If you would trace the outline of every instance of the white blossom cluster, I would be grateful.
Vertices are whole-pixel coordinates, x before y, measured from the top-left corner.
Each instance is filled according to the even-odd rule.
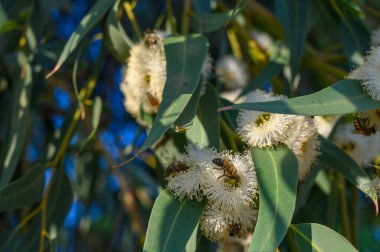
[[[312,166],[316,161],[316,158],[319,154],[319,145],[317,128],[315,122],[311,117],[270,113],[244,110],[239,113],[237,119],[237,132],[245,143],[251,147],[257,147],[261,148],[268,147],[274,147],[281,143],[287,145],[293,152],[296,156],[298,160],[299,170],[299,178],[303,179],[310,170]],[[283,100],[287,97],[280,95],[276,95],[259,90],[257,90],[247,94],[242,100],[249,103]]]
[[[162,100],[162,96],[166,80],[166,58],[164,48],[163,34],[157,31],[147,31],[140,42],[131,47],[123,82],[121,85],[121,90],[125,98],[124,103],[126,109],[140,124],[144,124],[143,120],[141,120],[142,113],[153,114],[157,113],[158,107]],[[204,93],[207,82],[212,69],[212,60],[209,54],[207,55],[201,69],[202,83],[202,89],[201,93]]]
[[[186,197],[200,201],[206,197],[208,203],[203,212],[200,221],[200,229],[207,238],[213,241],[222,240],[231,236],[236,236],[240,237],[252,232],[255,226],[257,215],[257,206],[256,202],[258,195],[258,191],[257,180],[253,162],[250,153],[236,154],[226,151],[219,153],[214,148],[204,148],[194,145],[187,145],[186,151],[179,160],[168,167],[166,171],[167,189],[174,194],[177,199],[182,200]]]

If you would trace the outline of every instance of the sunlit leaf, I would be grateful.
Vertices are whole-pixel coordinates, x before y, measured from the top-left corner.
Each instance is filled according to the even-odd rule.
[[[301,224],[292,224],[291,227],[294,233],[299,251],[306,252],[323,252],[338,251],[353,252],[358,250],[353,247],[343,236],[337,233],[331,229],[325,226],[315,223],[305,223]]]
[[[184,251],[187,243],[197,225],[199,219],[203,209],[204,205],[198,202],[189,201],[185,200],[181,203],[176,200],[170,193],[166,191],[161,192],[156,201],[153,207],[148,226],[148,228],[143,251],[150,252],[158,251],[163,252],[180,251]]]
[[[208,45],[207,39],[205,37],[198,35],[192,35],[189,37],[180,36],[176,37],[169,37],[165,39],[165,51],[167,62],[167,79],[163,93],[163,98],[159,108],[151,130],[146,140],[140,150],[140,152],[145,150],[154,144],[172,125],[177,119],[188,103],[197,86],[200,76],[201,68],[207,53]]]
[[[310,115],[331,115],[352,113],[366,111],[380,107],[380,102],[371,99],[363,90],[359,83],[351,80],[342,80],[327,88],[312,94],[283,100],[267,102],[253,103],[246,103],[236,104],[229,107],[224,107],[227,109],[243,109],[276,113],[287,114]]]
[[[220,136],[219,117],[217,111],[218,105],[218,100],[216,92],[214,88],[211,86],[207,88],[205,95],[201,98],[196,118],[193,125],[186,133],[188,141],[195,144],[216,147],[214,148],[219,149]]]
[[[291,222],[295,208],[298,177],[298,162],[293,153],[283,146],[276,149],[260,149],[256,148],[252,149],[252,157],[255,165],[259,188],[259,209],[258,218],[256,226],[249,249],[250,252],[259,251],[274,251],[284,237]]]

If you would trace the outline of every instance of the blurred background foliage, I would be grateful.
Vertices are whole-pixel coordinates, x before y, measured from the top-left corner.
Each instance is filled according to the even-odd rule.
[[[44,247],[59,251],[141,251],[151,209],[162,185],[162,159],[173,158],[168,154],[148,150],[126,166],[115,169],[111,167],[134,155],[147,137],[146,129],[138,125],[124,109],[120,88],[129,47],[140,39],[143,31],[154,28],[173,34],[179,33],[185,1],[175,0],[160,1],[152,0],[127,1],[55,0],[1,0],[0,5],[0,217],[0,251],[37,251]],[[370,30],[380,26],[380,2],[375,0],[348,0],[310,1],[307,24],[289,24],[285,12],[285,1],[239,1],[229,0],[194,1],[191,6],[191,32],[206,33],[210,43],[210,53],[214,59],[230,53],[247,64],[251,82],[249,89],[262,87],[292,96],[304,95],[316,91],[344,78],[370,47]],[[321,177],[312,190],[307,203],[295,218],[324,224],[339,231],[339,220],[327,218],[326,207],[335,189]],[[300,57],[292,65],[295,69],[285,70],[283,75],[275,76],[284,68],[280,61],[269,61],[272,57],[249,34],[256,29],[265,32],[277,43],[295,44],[287,40],[301,41]],[[373,205],[361,194],[359,205],[360,225],[357,231],[360,251],[380,251],[380,223],[373,213]],[[306,44],[300,38],[288,36],[295,25],[304,26]],[[271,73],[259,83],[254,79],[269,67]],[[70,50],[61,52],[68,40],[74,45]],[[297,81],[296,70],[300,65],[302,79]],[[223,89],[214,77],[213,83],[219,91]],[[44,77],[54,69],[58,70],[48,78]],[[180,134],[175,141],[184,143]],[[76,29],[79,35],[72,37]]]

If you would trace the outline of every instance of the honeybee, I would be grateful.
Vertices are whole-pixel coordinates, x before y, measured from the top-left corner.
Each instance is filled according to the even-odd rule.
[[[356,131],[356,133],[361,134],[365,136],[368,136],[377,132],[374,126],[370,127],[369,128],[369,124],[370,122],[368,117],[366,118],[362,118],[357,116],[354,120],[354,127]]]
[[[240,238],[242,235],[241,228],[240,224],[236,223],[231,225],[228,228],[229,236],[236,236],[236,235]]]
[[[153,46],[157,45],[158,43],[161,39],[154,31],[147,31],[144,36],[144,41],[145,47],[149,49],[150,48]]]
[[[183,171],[187,170],[189,167],[187,165],[180,161],[176,161],[168,166],[165,171],[165,177],[169,177],[171,175],[176,174]]]
[[[221,168],[216,168],[214,169],[223,170],[223,175],[222,175],[217,179],[219,180],[220,178],[225,176],[231,179],[231,178],[235,178],[237,171],[236,167],[234,166],[230,160],[223,158],[216,158],[211,161],[216,165],[220,167]]]
[[[160,104],[156,97],[154,97],[151,93],[147,92],[147,94],[148,100],[151,105],[152,106],[155,113],[157,113],[159,105]]]

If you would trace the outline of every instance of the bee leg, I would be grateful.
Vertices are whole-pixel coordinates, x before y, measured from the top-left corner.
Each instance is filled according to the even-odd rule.
[[[217,179],[218,182],[219,180],[219,179],[225,176],[226,176],[225,173],[226,171],[224,169],[223,175],[219,176]]]

